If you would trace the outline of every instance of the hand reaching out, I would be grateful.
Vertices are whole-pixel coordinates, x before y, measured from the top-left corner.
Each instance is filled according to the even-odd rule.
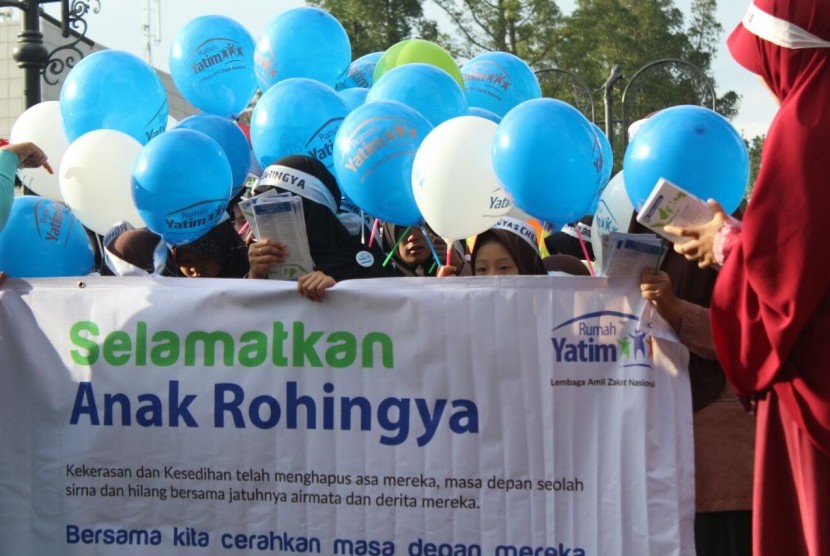
[[[716,235],[729,217],[719,203],[711,199],[708,202],[714,213],[712,218],[709,222],[695,226],[682,227],[669,225],[665,226],[665,231],[671,234],[692,238],[682,243],[676,243],[674,247],[675,251],[691,261],[697,261],[699,267],[706,268],[716,263],[714,247]]]
[[[47,156],[36,144],[29,142],[23,142],[4,146],[1,150],[8,150],[15,153],[18,157],[19,161],[18,168],[30,168],[43,167],[50,174],[54,173],[47,160]]]

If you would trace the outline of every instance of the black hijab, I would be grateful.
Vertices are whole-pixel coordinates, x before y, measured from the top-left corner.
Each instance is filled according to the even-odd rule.
[[[394,275],[394,270],[382,267],[384,255],[375,243],[371,249],[362,244],[358,237],[351,235],[331,209],[325,205],[301,196],[310,252],[313,260],[315,269],[323,272],[338,281],[346,279],[382,277]],[[342,200],[340,189],[335,178],[322,162],[314,158],[301,155],[291,155],[277,160],[274,164],[303,172],[317,178],[327,189],[334,199],[336,208]],[[257,195],[272,187],[281,193],[287,191],[279,186],[259,186],[254,190]]]

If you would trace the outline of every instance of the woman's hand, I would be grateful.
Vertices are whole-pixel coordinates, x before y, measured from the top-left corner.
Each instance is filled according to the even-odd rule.
[[[682,322],[683,312],[683,308],[681,300],[675,294],[670,278],[665,272],[652,269],[644,269],[641,275],[641,292],[644,299],[652,303],[660,315],[673,326],[678,331]]]
[[[674,250],[690,261],[697,261],[699,267],[706,268],[716,263],[714,248],[715,239],[719,231],[729,217],[718,203],[711,199],[707,202],[714,212],[712,219],[707,223],[695,226],[682,227],[669,225],[665,226],[665,232],[672,234],[692,238],[682,243],[675,243]]]
[[[287,244],[278,241],[263,239],[250,245],[248,250],[249,268],[249,277],[259,279],[267,278],[267,274],[269,269],[276,265],[284,262],[288,255]]]
[[[321,301],[324,299],[326,290],[334,286],[336,282],[333,278],[320,271],[314,271],[298,278],[297,289],[301,296],[313,301]]]

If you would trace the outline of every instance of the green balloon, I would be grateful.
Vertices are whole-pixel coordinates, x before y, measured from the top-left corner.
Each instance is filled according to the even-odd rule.
[[[387,49],[376,64],[373,76],[373,83],[377,81],[384,73],[396,67],[409,63],[424,63],[433,65],[447,72],[458,82],[463,91],[465,87],[460,69],[451,55],[442,47],[430,41],[419,39],[409,39],[400,42]]]

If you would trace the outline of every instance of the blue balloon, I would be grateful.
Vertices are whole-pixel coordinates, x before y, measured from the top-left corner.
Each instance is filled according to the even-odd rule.
[[[0,236],[0,267],[12,278],[56,277],[85,275],[92,271],[94,260],[94,253],[85,229],[66,205],[39,196],[22,196],[14,199],[8,221]]]
[[[335,135],[348,111],[346,104],[331,87],[310,79],[296,78],[279,82],[262,96],[254,109],[251,120],[251,143],[258,162],[262,168],[266,168],[281,157],[299,153],[316,158],[332,170],[333,166],[331,157]]]
[[[602,175],[600,188],[589,210],[586,214],[594,214],[599,206],[600,198],[611,177],[613,170],[613,151],[610,142],[604,132],[596,124],[592,124],[601,149],[602,157]]]
[[[283,12],[270,22],[257,39],[255,55],[256,74],[260,89],[264,92],[277,82],[290,78],[302,77],[320,81],[330,86],[334,86],[338,79],[349,67],[351,59],[351,45],[345,30],[338,20],[325,10],[309,7],[300,7]]]
[[[417,149],[432,127],[428,120],[415,110],[401,103],[392,101],[378,101],[360,106],[346,117],[337,134],[334,151],[335,172],[344,194],[367,213],[384,221],[406,226],[420,224],[423,219],[415,201],[411,183],[412,166]]]
[[[602,158],[601,149],[592,125],[578,110],[564,102],[554,99],[542,98],[524,102],[510,111],[499,124],[493,144],[493,163],[495,172],[519,209],[543,221],[562,222],[574,222],[587,213],[598,192],[602,176]]]
[[[155,138],[145,146],[135,163],[132,180],[132,193],[137,210],[149,229],[171,244],[180,245],[194,241],[218,224],[225,213],[230,197],[232,182],[231,166],[226,155],[220,144],[203,133],[188,129],[173,129]]]
[[[176,86],[186,100],[204,112],[226,116],[235,116],[244,110],[256,91],[257,81],[254,66],[254,39],[242,25],[230,18],[218,15],[209,15],[193,19],[175,35],[169,55],[170,74]]]
[[[374,52],[361,57],[351,63],[346,71],[337,81],[334,88],[338,91],[346,90],[352,88],[370,88],[373,83],[373,76],[375,67],[378,61],[382,56],[384,52]]]
[[[749,160],[745,143],[731,124],[724,118],[711,110],[697,106],[676,106],[658,112],[645,121],[630,142],[624,156],[625,185],[629,197],[635,209],[641,207],[660,177],[664,178],[703,200],[712,198],[718,201],[727,213],[732,213],[737,209],[744,196],[749,177]]]
[[[521,59],[512,54],[504,52],[489,52],[477,56],[463,65],[461,71],[465,86],[468,105],[486,109],[502,117],[512,108],[525,101],[542,97],[538,79],[532,69]]]
[[[338,94],[345,104],[350,112],[365,103],[369,90],[365,88],[350,88],[338,91]]]
[[[126,133],[143,144],[166,130],[168,115],[168,106],[165,88],[152,67],[138,57],[126,52],[111,50],[104,50],[93,53],[79,61],[69,72],[60,92],[60,108],[66,137],[71,142],[87,132],[99,129],[112,129]]]
[[[468,114],[469,107],[463,92],[454,78],[450,74],[434,65],[422,63],[408,63],[393,68],[382,75],[369,91],[366,102],[368,103],[383,100],[389,100],[401,102],[420,112],[434,127],[449,119]]]
[[[175,128],[190,129],[203,133],[217,142],[223,149],[231,166],[233,187],[231,197],[235,196],[243,186],[248,174],[251,156],[249,145],[244,133],[234,121],[229,118],[210,114],[198,114],[184,119]]]
[[[482,108],[470,106],[468,114],[474,116],[482,117],[498,124],[501,122],[502,118],[496,114],[488,110]]]

